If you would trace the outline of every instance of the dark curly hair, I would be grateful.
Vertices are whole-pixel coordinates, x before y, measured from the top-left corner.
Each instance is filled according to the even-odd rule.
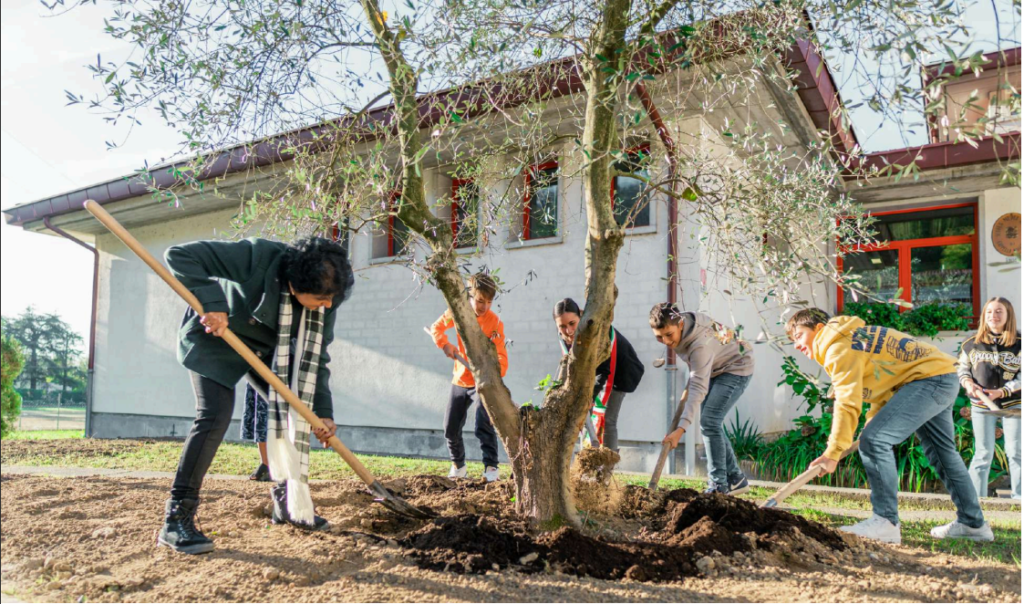
[[[682,321],[683,317],[682,313],[676,304],[667,303],[659,303],[653,306],[650,312],[649,319],[650,326],[654,329],[662,329],[670,325],[677,325]]]
[[[334,297],[337,303],[343,302],[350,296],[354,283],[354,274],[345,249],[338,243],[322,237],[310,237],[299,240],[288,246],[281,263],[281,278],[289,284],[298,293]]]

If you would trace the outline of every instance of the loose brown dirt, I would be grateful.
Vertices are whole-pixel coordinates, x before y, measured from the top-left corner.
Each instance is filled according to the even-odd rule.
[[[421,476],[389,481],[387,485],[414,504],[429,506],[442,516],[426,522],[397,517],[375,503],[362,485],[354,481],[315,482],[311,487],[319,513],[333,522],[330,532],[310,533],[270,524],[268,487],[245,481],[208,480],[200,510],[200,526],[217,541],[214,553],[198,557],[177,555],[154,545],[168,485],[162,480],[2,476],[1,540],[4,587],[16,589],[19,597],[61,601],[553,601],[1020,601],[1019,568],[861,542],[784,511],[762,510],[743,500],[682,490],[653,494],[636,487],[621,488],[620,509],[610,515],[589,514],[582,532],[565,526],[552,532],[535,532],[514,515],[510,485]]]

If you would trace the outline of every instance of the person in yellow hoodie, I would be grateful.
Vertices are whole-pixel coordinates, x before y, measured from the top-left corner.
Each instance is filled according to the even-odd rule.
[[[475,381],[470,369],[459,360],[467,358],[462,338],[456,332],[457,346],[451,343],[444,332],[455,326],[451,312],[446,310],[432,325],[431,331],[435,344],[445,355],[454,360],[453,381],[444,420],[444,430],[451,461],[449,478],[464,478],[468,475],[465,463],[465,450],[462,432],[465,425],[469,409],[478,399]],[[490,308],[497,293],[497,284],[487,273],[477,273],[468,279],[470,302],[481,328],[495,346],[502,378],[507,374],[508,362],[503,322]],[[499,479],[497,434],[482,402],[476,409],[475,434],[480,441],[485,469],[483,476],[488,483]]]
[[[822,365],[831,379],[835,399],[833,423],[826,450],[809,467],[819,466],[821,476],[833,472],[843,452],[851,446],[864,403],[870,403],[866,424],[860,436],[859,451],[871,489],[872,517],[841,530],[864,537],[897,544],[901,542],[897,495],[898,477],[893,447],[916,433],[927,458],[949,492],[957,510],[957,520],[931,530],[932,537],[993,541],[993,532],[985,520],[966,467],[955,446],[952,408],[959,390],[954,358],[933,346],[893,329],[868,325],[861,318],[846,316],[831,317],[823,310],[812,308],[798,311],[787,321],[786,330],[798,351]]]

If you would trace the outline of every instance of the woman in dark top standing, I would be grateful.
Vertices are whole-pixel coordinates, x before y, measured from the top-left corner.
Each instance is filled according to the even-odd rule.
[[[157,542],[181,553],[203,553],[213,550],[212,541],[195,528],[194,519],[202,482],[230,423],[234,402],[234,387],[250,369],[246,361],[220,338],[228,327],[268,365],[288,367],[284,381],[297,370],[307,383],[315,381],[315,392],[302,398],[327,427],[312,432],[323,442],[335,433],[331,392],[328,348],[333,338],[337,307],[349,296],[355,279],[344,249],[336,243],[322,238],[303,239],[291,245],[256,238],[233,242],[200,241],[169,248],[164,257],[172,273],[196,296],[206,312],[201,316],[188,309],[179,330],[178,359],[189,370],[196,398],[196,417],[184,445],[166,509],[165,523]],[[275,521],[292,521],[278,503],[280,484],[272,493],[275,499]],[[278,342],[291,342],[291,350],[282,358]],[[321,518],[303,528],[319,528],[326,524]],[[301,362],[291,362],[294,357],[301,353]],[[308,368],[315,368],[314,375],[306,375]],[[287,412],[276,421],[287,421]],[[279,333],[279,325],[291,333]]]
[[[991,464],[996,450],[996,423],[1000,418],[981,401],[980,395],[984,394],[1002,409],[1019,409],[1021,405],[1021,338],[1012,302],[1002,297],[993,297],[983,306],[977,333],[962,344],[958,362],[958,378],[973,404],[970,410],[975,442],[975,452],[969,470],[972,482],[979,497],[987,497]],[[1007,459],[1013,499],[1021,500],[1021,417],[1003,416],[1004,449]]]
[[[599,412],[604,409],[604,427],[602,440],[602,430],[598,427],[598,440],[605,446],[617,452],[619,450],[617,421],[625,395],[635,391],[644,373],[644,367],[628,340],[619,332],[612,327],[610,331],[611,347],[611,354],[597,369],[594,390],[595,410]],[[553,315],[560,337],[559,342],[564,355],[568,354],[573,344],[576,331],[583,312],[574,300],[567,298],[557,302],[553,310]]]

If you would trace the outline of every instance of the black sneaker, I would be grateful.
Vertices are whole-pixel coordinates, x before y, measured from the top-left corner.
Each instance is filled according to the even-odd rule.
[[[250,475],[249,480],[253,481],[262,482],[270,482],[271,478],[268,466],[261,463],[259,467]]]
[[[170,498],[166,503],[165,516],[165,523],[158,536],[158,545],[168,547],[177,552],[188,554],[201,554],[211,552],[214,548],[213,542],[196,528],[194,521],[198,501],[190,499],[175,500]]]
[[[740,480],[734,483],[731,480],[728,490],[728,494],[735,496],[745,493],[749,490],[750,486],[746,477],[744,475]]]
[[[290,518],[287,508],[287,490],[286,483],[282,482],[271,488],[271,494],[273,502],[272,524],[288,524],[304,530],[313,531],[326,530],[329,526],[329,522],[324,518],[314,514],[314,521],[313,525],[295,521]]]
[[[728,486],[711,481],[708,484],[703,494],[712,494],[719,493],[717,494],[727,495],[731,493]]]

